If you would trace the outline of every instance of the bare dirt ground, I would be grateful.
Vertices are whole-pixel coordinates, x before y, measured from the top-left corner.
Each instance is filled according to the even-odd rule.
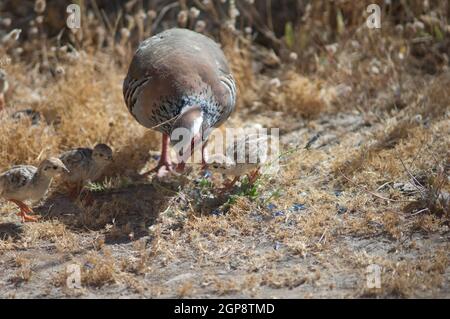
[[[281,136],[282,145],[304,145],[317,131],[326,131],[327,135],[320,137],[309,150],[300,150],[293,159],[281,163],[289,166],[290,180],[284,180],[284,175],[267,177],[264,191],[254,202],[241,195],[225,214],[218,210],[225,200],[214,197],[207,186],[198,186],[202,180],[198,172],[190,173],[192,180],[163,183],[157,180],[131,181],[129,186],[118,187],[96,194],[94,207],[85,207],[80,203],[74,204],[62,195],[55,194],[35,210],[43,216],[43,221],[36,224],[20,224],[12,213],[13,207],[4,205],[2,210],[11,212],[1,216],[1,234],[11,239],[4,241],[0,260],[1,298],[47,298],[74,297],[91,298],[192,297],[335,298],[387,296],[448,297],[450,292],[448,257],[450,235],[446,221],[434,220],[427,214],[394,213],[396,204],[376,197],[355,186],[336,188],[329,168],[337,153],[358,150],[379,126],[356,114],[340,114],[336,116],[323,116],[315,120],[292,123],[302,127]],[[80,264],[83,275],[83,289],[69,289],[65,287],[66,267],[70,264]],[[382,289],[368,289],[366,271],[369,264],[381,265]],[[396,188],[390,183],[379,194],[401,194],[401,185]],[[407,183],[410,179],[406,174],[399,183]],[[283,196],[289,197],[290,204],[283,204]],[[114,213],[107,212],[114,205]],[[190,207],[198,213],[189,213]]]
[[[210,7],[187,2],[199,10],[188,9],[184,0],[161,16],[163,1],[153,1],[155,10],[144,11],[140,0],[115,9],[108,7],[109,1],[96,1],[105,13],[95,8],[83,8],[81,30],[70,32],[60,18],[66,7],[52,3],[27,6],[18,13],[12,0],[0,4],[0,66],[7,74],[9,87],[5,95],[5,109],[0,111],[0,172],[16,164],[33,164],[74,147],[108,143],[114,150],[114,163],[102,179],[88,186],[94,200],[70,200],[57,179],[46,198],[32,207],[41,218],[38,223],[20,223],[15,206],[0,199],[0,298],[262,298],[450,298],[449,226],[450,210],[450,137],[449,8],[444,2],[411,1],[383,5],[383,29],[369,30],[365,23],[365,2],[314,1],[295,10],[279,1],[271,17],[245,1],[208,1]],[[263,127],[280,129],[280,172],[262,176],[253,188],[243,178],[229,194],[218,193],[223,177],[205,174],[192,166],[186,174],[161,181],[151,176],[144,178],[139,174],[157,164],[160,135],[142,128],[127,111],[122,97],[122,82],[137,43],[158,30],[175,25],[194,28],[218,39],[230,63],[239,89],[237,107],[225,127]],[[81,288],[71,289],[66,285],[74,265],[80,270]],[[237,2],[241,16],[228,16]],[[376,268],[380,275],[379,288],[369,285],[376,282]],[[24,29],[17,40],[13,28]]]

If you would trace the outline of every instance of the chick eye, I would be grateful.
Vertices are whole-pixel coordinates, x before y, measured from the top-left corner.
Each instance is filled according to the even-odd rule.
[[[219,169],[219,165],[217,164],[213,164],[213,168],[217,169],[218,167]]]
[[[53,169],[56,170],[59,168],[57,166],[53,166]]]

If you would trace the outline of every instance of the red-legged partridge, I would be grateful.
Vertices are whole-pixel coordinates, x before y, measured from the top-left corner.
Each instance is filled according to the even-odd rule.
[[[253,184],[259,176],[261,167],[267,163],[269,159],[269,135],[256,135],[248,135],[237,139],[227,147],[225,154],[214,154],[208,161],[208,167],[211,171],[234,177],[234,179],[230,182],[225,183],[225,189],[231,188],[239,179],[241,175],[248,174],[249,184]]]
[[[202,158],[204,162],[204,150],[211,130],[221,125],[230,115],[234,109],[236,98],[236,85],[225,57],[218,44],[208,37],[190,30],[176,28],[167,30],[143,41],[135,53],[123,84],[123,93],[126,104],[130,112],[141,125],[162,132],[162,149],[160,161],[154,171],[158,171],[158,177],[173,169],[168,152],[169,143],[183,149],[190,149],[190,152],[178,152],[178,169],[182,170],[187,160],[193,154],[194,146],[202,145]],[[189,133],[188,138],[180,139],[176,136],[177,128]]]
[[[90,181],[94,181],[101,177],[105,169],[113,160],[113,153],[111,148],[105,144],[97,144],[93,149],[87,148],[79,148],[68,151],[60,155],[60,159],[66,166],[70,172],[62,176],[63,181],[70,190],[71,197],[74,198],[79,195],[83,187]]]
[[[0,197],[1,197],[16,204],[20,208],[20,212],[18,214],[22,219],[23,222],[28,221],[37,221],[36,217],[28,215],[29,213],[33,213],[32,209],[23,202],[27,201],[36,202],[43,198],[47,192],[52,180],[55,176],[68,171],[64,164],[57,158],[50,158],[43,161],[37,168],[29,165],[23,165],[15,166],[0,175]]]

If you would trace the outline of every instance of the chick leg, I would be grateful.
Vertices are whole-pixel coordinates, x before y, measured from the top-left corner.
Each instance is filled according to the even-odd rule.
[[[224,181],[223,185],[224,187],[220,189],[220,193],[224,193],[224,192],[228,191],[233,188],[233,187],[236,183],[239,180],[240,176],[236,176],[232,181],[228,180]]]
[[[83,191],[83,186],[81,185],[79,185],[79,192],[81,199],[85,204],[86,206],[90,206],[93,204],[94,200],[94,198],[93,194],[90,190],[84,189]]]
[[[68,195],[71,200],[76,200],[78,198],[81,191],[79,184],[75,185],[73,185],[67,186],[67,187],[69,191]]]
[[[252,173],[248,175],[248,180],[250,185],[253,185],[260,176],[261,175],[259,169],[259,168],[257,169]]]
[[[23,223],[24,222],[30,221],[37,222],[39,217],[35,216],[31,216],[27,214],[29,213],[33,213],[32,209],[25,204],[23,202],[14,200],[9,200],[12,202],[16,204],[20,209],[20,212],[16,214],[21,217]]]

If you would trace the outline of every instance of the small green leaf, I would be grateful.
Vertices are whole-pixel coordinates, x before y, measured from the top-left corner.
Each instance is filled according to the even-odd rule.
[[[435,36],[438,41],[442,41],[444,40],[444,36],[439,26],[435,24],[434,29]]]
[[[337,22],[337,30],[338,34],[343,34],[345,31],[345,24],[344,19],[342,13],[340,9],[338,9],[337,12],[337,18],[336,16]]]
[[[285,40],[286,44],[290,49],[293,47],[295,39],[295,36],[293,26],[291,22],[287,22],[285,25]]]

